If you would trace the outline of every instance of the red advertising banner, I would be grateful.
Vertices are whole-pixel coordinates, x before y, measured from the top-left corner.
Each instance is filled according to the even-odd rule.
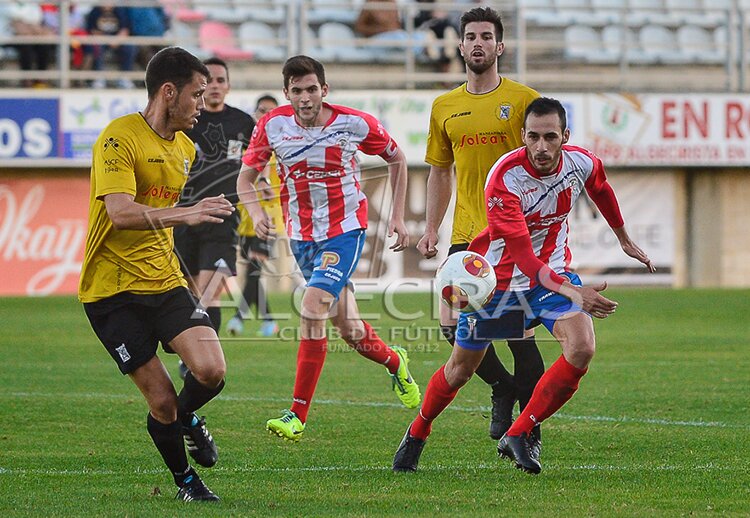
[[[84,251],[88,214],[89,180],[85,178],[66,178],[0,179],[0,295],[44,295],[77,293],[77,285]]]

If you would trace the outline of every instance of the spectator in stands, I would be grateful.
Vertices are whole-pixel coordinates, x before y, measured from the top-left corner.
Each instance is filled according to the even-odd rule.
[[[13,34],[17,36],[49,36],[55,34],[54,29],[44,24],[42,8],[40,4],[33,4],[14,1],[8,7],[8,13]],[[56,48],[53,44],[22,43],[13,45],[18,52],[19,66],[23,71],[40,70],[47,70],[50,64],[54,61]],[[48,85],[44,81],[28,79],[24,79],[21,85],[42,87]]]
[[[457,62],[461,56],[457,49],[459,40],[457,24],[449,11],[442,9],[434,9],[426,4],[424,9],[420,10],[414,20],[414,27],[421,31],[429,31],[433,33],[437,41],[430,45],[426,45],[426,52],[429,58],[438,65],[438,72],[449,72],[452,62]],[[418,3],[433,4],[435,0],[417,0]]]
[[[354,25],[354,29],[359,35],[376,40],[394,42],[393,46],[381,46],[375,47],[388,52],[405,49],[410,39],[414,42],[414,53],[420,53],[424,50],[423,45],[426,39],[426,33],[416,31],[410,35],[403,27],[396,0],[365,0],[364,4]]]
[[[134,36],[163,37],[170,26],[169,16],[162,7],[128,7],[128,13],[130,20],[130,34]],[[145,67],[150,60],[165,45],[142,45],[137,54],[137,59],[140,64]]]
[[[86,17],[85,27],[88,34],[95,35],[126,37],[130,35],[130,22],[128,8],[116,7],[111,3],[97,7],[93,7]],[[116,43],[107,45],[88,45],[84,46],[85,61],[84,68],[99,71],[103,69],[103,60],[105,52],[109,50],[116,52],[120,71],[132,71],[135,62],[136,46]],[[132,88],[135,84],[128,78],[120,78],[116,84],[121,88]],[[106,88],[106,79],[99,77],[91,83],[94,88]]]

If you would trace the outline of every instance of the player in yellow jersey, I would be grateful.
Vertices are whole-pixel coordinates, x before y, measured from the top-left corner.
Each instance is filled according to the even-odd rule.
[[[487,226],[484,187],[488,171],[500,156],[523,145],[522,131],[525,108],[540,94],[529,87],[498,75],[497,63],[504,50],[502,21],[499,13],[488,7],[478,7],[467,11],[461,17],[459,49],[467,66],[467,81],[457,88],[436,98],[432,106],[425,162],[431,165],[428,179],[425,233],[416,247],[428,259],[437,255],[438,231],[452,196],[452,167],[455,163],[456,195],[450,254],[466,249],[473,238]],[[507,342],[514,356],[515,377],[504,368],[491,344],[476,374],[492,387],[492,415],[489,436],[499,440],[512,423],[512,410],[517,399],[522,410],[545,369],[532,331],[524,339]],[[455,341],[456,317],[445,305],[440,307],[441,330],[452,346]],[[429,397],[425,395],[423,410]]]
[[[145,79],[149,101],[144,111],[116,118],[102,131],[93,148],[88,232],[79,288],[79,297],[94,331],[122,372],[128,375],[143,394],[148,405],[147,430],[178,486],[177,498],[183,500],[218,500],[217,496],[208,489],[188,463],[183,436],[193,460],[204,466],[212,466],[217,460],[217,448],[205,425],[205,419],[199,419],[194,412],[216,396],[224,386],[225,362],[221,346],[207,314],[190,293],[173,250],[172,227],[182,224],[221,223],[234,212],[231,203],[222,196],[205,198],[192,207],[176,207],[195,155],[194,143],[183,133],[195,125],[202,107],[209,71],[195,56],[178,47],[168,47],[157,53],[148,64]],[[165,351],[178,354],[191,371],[178,394],[156,350],[160,341]]]
[[[244,327],[243,321],[252,306],[257,308],[258,315],[263,321],[258,332],[259,336],[268,337],[275,335],[278,331],[278,325],[272,318],[265,291],[260,279],[263,266],[269,258],[275,239],[262,239],[257,236],[251,219],[244,207],[240,203],[239,208],[241,218],[238,229],[239,237],[239,252],[245,261],[246,267],[241,301],[234,316],[227,322],[227,331],[233,335],[242,334]],[[277,229],[284,228],[284,223],[280,200],[280,180],[276,170],[275,157],[272,158],[256,181],[256,188],[260,195],[260,203]],[[256,122],[265,114],[278,106],[278,102],[274,96],[266,94],[258,98],[254,115]]]

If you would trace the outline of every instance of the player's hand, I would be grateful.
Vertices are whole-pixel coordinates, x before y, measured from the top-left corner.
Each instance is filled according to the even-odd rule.
[[[425,233],[418,242],[417,247],[418,251],[426,258],[428,259],[432,258],[436,256],[438,251],[436,247],[438,240],[438,236],[436,232],[425,232]]]
[[[576,289],[579,300],[575,300],[575,296],[573,302],[579,305],[582,309],[596,318],[603,319],[614,313],[619,304],[599,294],[607,288],[607,283],[603,282],[599,284],[589,287],[580,287]]]
[[[222,195],[213,197],[208,197],[201,200],[195,205],[190,208],[191,212],[187,222],[188,225],[196,225],[202,223],[221,223],[235,211],[235,208],[230,201],[225,198],[223,194]]]
[[[393,237],[394,232],[398,235],[395,243],[388,248],[395,252],[400,252],[406,249],[409,245],[410,235],[403,220],[396,221],[392,220],[389,224],[387,237]]]
[[[652,263],[646,253],[631,240],[628,240],[621,243],[621,246],[624,253],[633,258],[644,264],[650,273],[654,273],[656,271],[656,267]]]
[[[252,216],[255,234],[259,238],[263,240],[275,239],[276,237],[275,227],[272,220],[265,211],[261,210],[257,215]]]

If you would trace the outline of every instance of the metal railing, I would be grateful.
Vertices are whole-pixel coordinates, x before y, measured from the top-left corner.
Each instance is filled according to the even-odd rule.
[[[326,46],[347,45],[376,52],[386,47],[401,48],[386,60],[352,62],[336,58],[326,63],[339,88],[418,88],[438,84],[461,83],[465,78],[463,67],[458,65],[448,72],[437,72],[432,62],[424,57],[423,42],[415,37],[419,31],[413,22],[417,12],[423,8],[441,9],[457,16],[472,4],[439,3],[427,4],[409,0],[399,0],[398,4],[405,32],[410,36],[402,41],[386,41],[360,37],[323,41],[316,31],[322,23],[311,14],[320,8],[341,9],[343,0],[208,0],[132,0],[127,6],[159,6],[171,10],[172,28],[164,37],[70,35],[70,4],[82,6],[97,4],[89,2],[27,0],[27,3],[56,3],[60,8],[60,28],[58,36],[16,36],[0,33],[0,45],[55,45],[57,50],[56,66],[48,70],[20,70],[11,50],[4,53],[10,55],[0,59],[0,86],[11,87],[24,80],[43,80],[61,88],[83,86],[93,79],[143,79],[143,69],[124,73],[109,63],[105,71],[78,70],[71,67],[71,46],[121,44],[144,45],[181,45],[205,57],[207,52],[198,36],[201,21],[184,21],[186,15],[197,13],[209,21],[220,9],[231,18],[231,9],[236,9],[239,18],[227,21],[239,39],[239,27],[244,20],[272,12],[280,13],[277,18],[268,22],[276,35],[272,40],[248,38],[235,42],[239,46],[265,45],[282,49],[281,59],[266,61],[258,59],[232,63],[234,87],[260,87],[269,82],[277,83],[279,66],[288,55],[311,52]],[[566,56],[565,26],[540,26],[530,14],[536,12],[523,0],[492,2],[504,14],[506,51],[500,62],[500,73],[541,89],[563,91],[583,90],[636,91],[689,91],[750,92],[749,49],[750,12],[741,11],[736,0],[731,8],[709,10],[726,18],[726,39],[718,45],[726,59],[723,63],[711,66],[687,62],[680,64],[634,62],[630,57],[628,40],[622,37],[618,62],[598,65],[575,60]],[[628,9],[611,12],[622,26],[623,34],[632,29]],[[351,0],[350,10],[359,9],[363,0]],[[436,40],[429,43],[437,46],[455,44]]]

